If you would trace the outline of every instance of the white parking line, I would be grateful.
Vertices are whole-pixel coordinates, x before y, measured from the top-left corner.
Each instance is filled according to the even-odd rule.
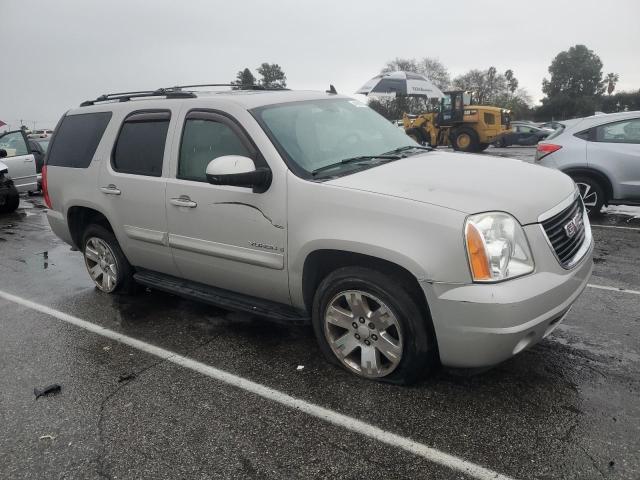
[[[338,426],[394,447],[400,448],[432,462],[466,474],[477,479],[513,480],[511,478],[466,460],[393,433],[384,430],[359,420],[294,397],[282,392],[167,350],[128,336],[32,301],[0,290],[0,297],[28,308],[49,315],[65,322],[155,356],[172,363],[197,372],[211,378],[246,391]]]
[[[604,290],[611,291],[616,291],[616,292],[632,294],[636,295],[640,295],[640,291],[637,290],[627,289],[619,287],[615,287],[599,285],[591,284],[587,284],[587,286],[591,288]]]
[[[640,228],[629,227],[610,225],[605,225],[591,224],[591,227],[602,228],[607,228],[618,229],[627,230],[640,231]]]

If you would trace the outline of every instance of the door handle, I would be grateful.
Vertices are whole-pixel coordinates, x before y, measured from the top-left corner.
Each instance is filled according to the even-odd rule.
[[[194,208],[198,206],[196,202],[191,200],[188,196],[180,196],[182,197],[174,198],[170,199],[170,203],[175,206],[180,207]]]
[[[26,163],[31,163],[34,161],[31,159],[24,159],[23,161]]]
[[[115,185],[111,184],[105,187],[100,187],[100,191],[103,193],[110,195],[119,195],[122,193],[121,192]]]

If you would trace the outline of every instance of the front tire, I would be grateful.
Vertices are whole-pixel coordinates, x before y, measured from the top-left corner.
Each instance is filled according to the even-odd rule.
[[[106,293],[133,293],[136,284],[133,278],[134,269],[129,263],[121,249],[117,240],[113,233],[100,225],[92,224],[87,227],[84,233],[82,243],[82,250],[88,272],[96,287]]]
[[[313,304],[312,321],[315,334],[323,353],[328,360],[363,378],[397,384],[410,384],[425,376],[437,363],[435,340],[431,321],[404,287],[401,279],[385,275],[375,270],[361,267],[342,267],[329,274],[320,284],[316,292]]]
[[[451,141],[454,150],[466,152],[476,152],[480,151],[479,139],[477,133],[471,128],[462,127],[457,129],[453,133],[453,137]]]
[[[572,177],[578,188],[584,204],[587,210],[588,216],[593,217],[599,215],[606,200],[605,196],[604,189],[599,182],[588,176],[577,175]]]
[[[18,208],[20,199],[19,198],[19,194],[15,186],[11,185],[9,188],[4,200],[4,203],[0,205],[0,213],[12,213]]]

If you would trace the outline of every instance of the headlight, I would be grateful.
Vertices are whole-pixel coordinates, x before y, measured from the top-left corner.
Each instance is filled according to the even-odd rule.
[[[534,269],[534,263],[524,231],[516,219],[510,215],[502,212],[490,212],[468,216],[465,227],[465,240],[470,268],[473,280],[477,282],[490,282],[503,280],[531,273]]]

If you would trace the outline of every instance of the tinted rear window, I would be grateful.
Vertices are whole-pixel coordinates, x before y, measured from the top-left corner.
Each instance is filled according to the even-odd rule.
[[[147,113],[135,114],[126,119],[120,131],[113,155],[112,164],[114,170],[118,172],[159,177],[162,173],[164,151],[169,123],[169,112],[155,113]]]
[[[112,115],[110,112],[100,112],[65,116],[57,129],[46,161],[47,165],[77,168],[88,168]]]

